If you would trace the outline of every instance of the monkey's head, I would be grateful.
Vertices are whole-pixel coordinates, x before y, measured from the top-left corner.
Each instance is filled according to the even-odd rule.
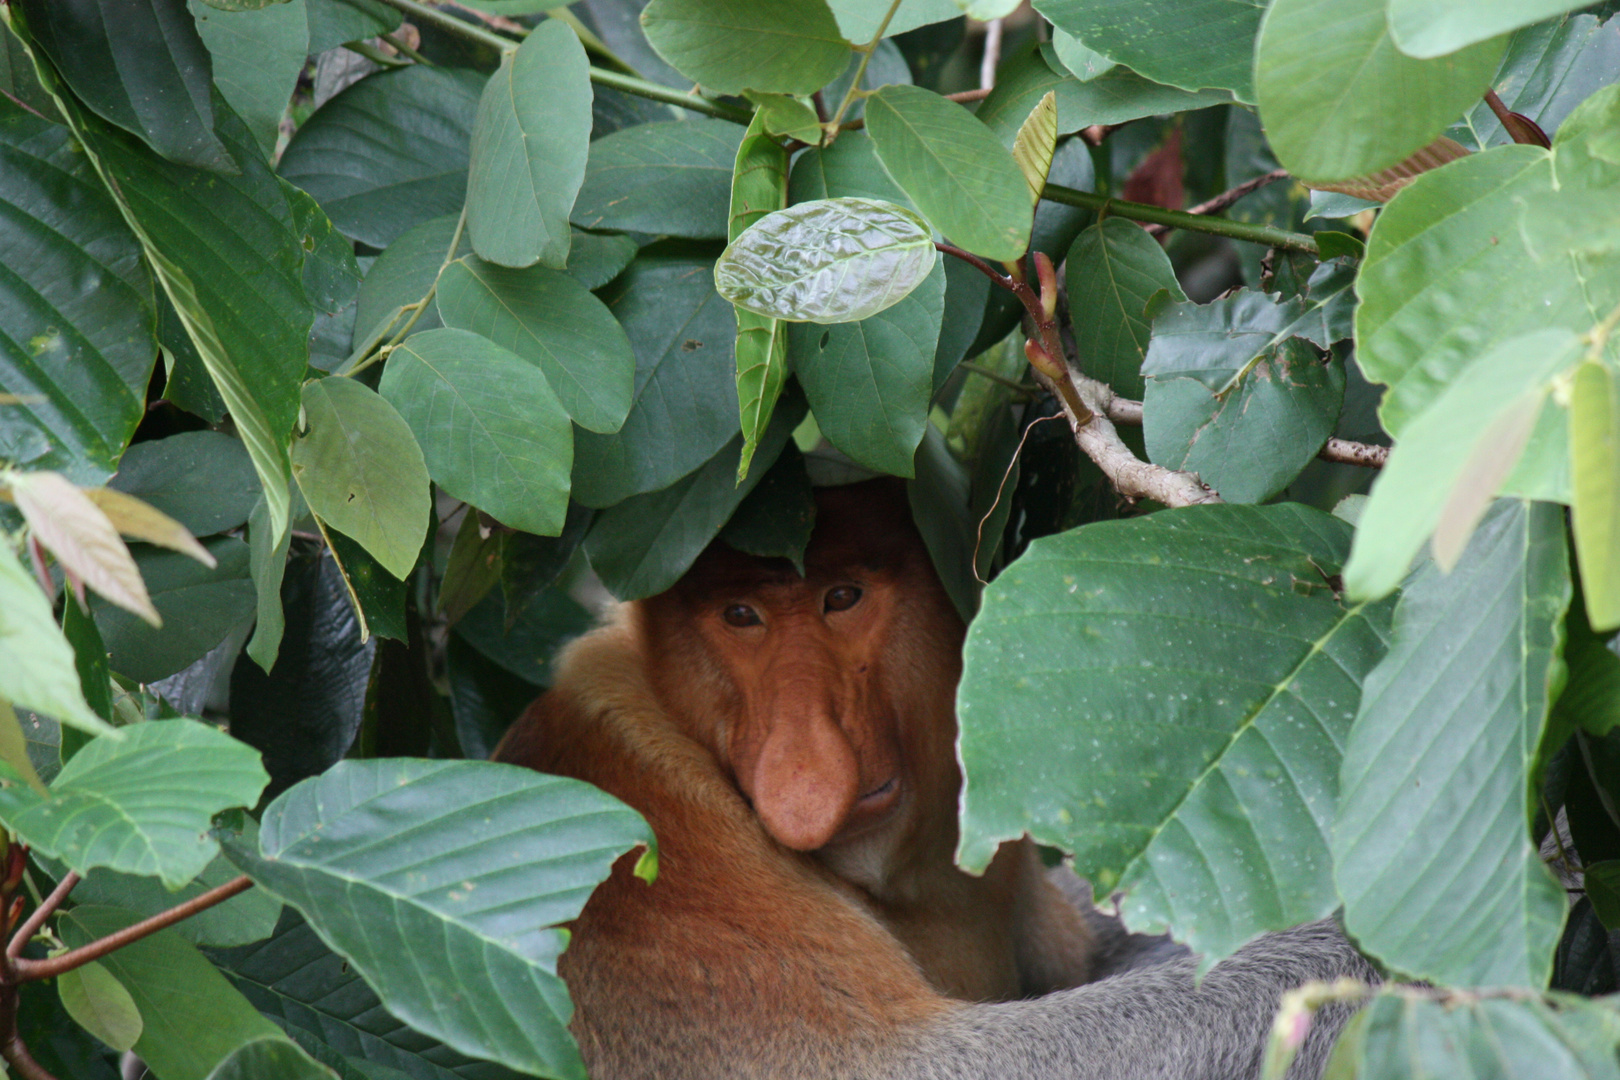
[[[818,517],[801,576],[788,560],[751,557],[716,541],[673,589],[638,605],[638,621],[657,694],[678,723],[717,754],[771,836],[788,848],[805,851],[855,844],[879,834],[896,834],[946,798],[953,807],[956,792],[954,696],[963,628],[932,567],[926,548],[911,519],[903,483],[884,479],[817,491]]]

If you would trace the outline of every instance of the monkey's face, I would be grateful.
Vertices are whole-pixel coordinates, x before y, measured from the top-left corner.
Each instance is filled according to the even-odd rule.
[[[921,787],[938,786],[938,777],[922,775],[920,763],[953,758],[954,718],[950,705],[959,666],[960,624],[944,598],[896,483],[875,482],[820,492],[817,522],[803,577],[785,560],[747,556],[720,544],[713,545],[675,589],[642,604],[642,621],[657,691],[678,721],[715,752],[772,836],[786,847],[807,852],[897,828],[920,808]]]

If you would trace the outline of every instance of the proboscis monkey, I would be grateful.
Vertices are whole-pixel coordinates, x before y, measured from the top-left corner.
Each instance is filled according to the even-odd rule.
[[[960,777],[955,758],[954,694],[963,628],[938,582],[897,482],[876,481],[818,492],[818,519],[802,578],[788,562],[743,556],[717,543],[670,592],[623,608],[617,621],[574,644],[560,663],[558,683],[514,725],[495,757],[596,784],[644,813],[660,841],[660,876],[651,886],[633,877],[627,855],[584,907],[560,966],[578,1008],[572,1025],[593,1080],[830,1080],[1018,1078],[1025,1080],[1198,1080],[1254,1076],[1281,991],[1310,979],[1373,973],[1333,927],[1321,924],[1262,938],[1217,967],[1194,989],[1189,958],[1133,967],[1138,942],[1099,921],[1101,936],[1045,875],[1029,842],[1005,846],[982,879],[963,874],[952,864]],[[1290,1076],[1315,1076],[1343,1016],[1321,1016]]]

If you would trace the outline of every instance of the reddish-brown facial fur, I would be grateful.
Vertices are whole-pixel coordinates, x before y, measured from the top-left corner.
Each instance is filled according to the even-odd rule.
[[[573,644],[559,663],[558,683],[512,727],[495,758],[590,781],[643,813],[660,841],[660,874],[651,886],[634,878],[627,855],[585,905],[560,966],[578,1008],[572,1025],[594,1080],[849,1075],[857,1059],[871,1061],[950,1008],[950,998],[1002,1000],[1078,984],[1089,972],[1090,938],[1084,921],[1046,878],[1031,844],[1006,844],[983,877],[970,877],[953,866],[960,773],[956,763],[954,697],[963,627],[938,582],[898,482],[878,481],[818,492],[818,520],[802,579],[786,561],[751,558],[717,544],[668,593],[624,607],[618,620]]]

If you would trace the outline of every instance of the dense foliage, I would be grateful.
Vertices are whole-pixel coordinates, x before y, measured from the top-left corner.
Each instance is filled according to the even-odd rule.
[[[0,1050],[14,1076],[112,1079],[117,1051],[134,1050],[158,1079],[582,1076],[557,963],[568,921],[624,851],[655,877],[656,843],[637,814],[587,785],[481,761],[601,601],[659,593],[716,537],[755,554],[800,559],[814,520],[811,485],[877,472],[901,475],[938,570],[971,626],[960,703],[964,867],[1026,831],[1072,860],[1136,929],[1169,929],[1214,962],[1260,932],[1331,915],[1403,985],[1317,987],[1284,1008],[1272,1068],[1324,1001],[1373,999],[1340,1041],[1334,1076],[1620,1077],[1620,937],[1620,18],[1564,0],[1034,0],[589,0],[545,13],[547,0],[11,0],[0,14],[0,812],[4,841]]]

